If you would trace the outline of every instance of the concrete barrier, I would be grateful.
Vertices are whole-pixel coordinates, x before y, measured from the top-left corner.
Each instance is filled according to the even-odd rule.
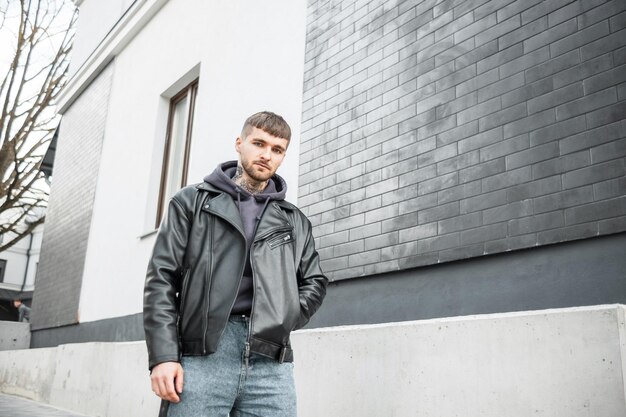
[[[626,416],[625,389],[624,385],[626,341],[624,305],[611,305],[530,312],[473,316],[364,326],[351,326],[299,331],[292,338],[296,356],[295,371],[299,417],[465,416],[512,417],[533,415],[555,417]],[[121,343],[82,343],[50,348],[0,352],[0,392],[19,395],[92,416],[113,417],[140,417],[157,416],[159,401],[150,390],[144,342]]]
[[[25,349],[29,349],[31,336],[30,329],[30,323],[25,322],[0,321],[0,351],[8,350]]]

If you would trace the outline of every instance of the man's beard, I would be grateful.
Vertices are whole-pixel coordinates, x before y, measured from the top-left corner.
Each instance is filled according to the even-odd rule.
[[[257,166],[255,166],[254,161],[242,161],[243,168],[249,177],[256,181],[261,182],[265,182],[271,178],[273,174],[272,170],[265,164],[265,169],[263,172],[259,172]]]

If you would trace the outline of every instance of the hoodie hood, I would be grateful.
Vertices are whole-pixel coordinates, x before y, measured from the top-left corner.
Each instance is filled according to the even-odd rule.
[[[286,193],[287,185],[283,178],[276,174],[271,177],[265,190],[258,194],[252,194],[243,188],[234,183],[232,179],[236,173],[237,161],[229,161],[218,165],[212,173],[204,177],[204,181],[210,184],[233,197],[234,201],[246,200],[253,198],[258,201],[284,200]]]

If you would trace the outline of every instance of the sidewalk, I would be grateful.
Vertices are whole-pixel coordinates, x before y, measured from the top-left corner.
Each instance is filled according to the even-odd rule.
[[[50,406],[41,404],[24,398],[4,394],[0,394],[0,417],[89,417],[82,414],[78,414]]]

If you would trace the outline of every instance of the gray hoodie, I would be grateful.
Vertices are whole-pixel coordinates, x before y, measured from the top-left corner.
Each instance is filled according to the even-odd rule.
[[[232,180],[237,168],[237,161],[231,161],[219,164],[212,173],[204,178],[204,181],[223,191],[232,197],[239,210],[243,223],[246,240],[247,256],[243,276],[231,314],[242,314],[249,315],[251,309],[253,292],[252,271],[250,263],[249,250],[255,234],[257,225],[265,209],[271,200],[283,200],[285,196],[287,187],[285,180],[275,173],[269,181],[266,189],[261,193],[254,195],[236,184]],[[233,275],[233,279],[238,278]]]

